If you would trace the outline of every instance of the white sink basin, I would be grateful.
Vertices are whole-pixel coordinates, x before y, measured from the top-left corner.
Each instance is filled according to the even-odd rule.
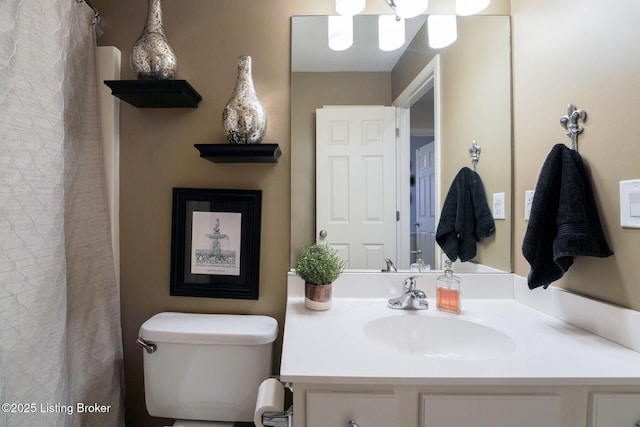
[[[369,321],[363,326],[366,338],[379,345],[418,357],[463,360],[482,360],[506,357],[514,353],[517,347],[515,341],[504,333],[493,328],[459,318],[428,315],[409,315],[389,316]]]

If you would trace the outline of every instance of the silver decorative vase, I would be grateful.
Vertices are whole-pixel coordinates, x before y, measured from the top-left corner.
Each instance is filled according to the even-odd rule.
[[[176,75],[177,67],[177,58],[172,48],[169,44],[166,38],[162,17],[161,0],[148,0],[148,5],[146,23],[141,35],[132,47],[130,58],[131,66],[133,71],[139,80],[174,80]]]
[[[252,78],[251,63],[251,56],[240,56],[238,59],[238,73],[236,83],[231,97],[223,112],[223,126],[228,141],[233,144],[256,144],[261,142],[265,133],[267,125],[267,117],[264,109],[256,94]]]

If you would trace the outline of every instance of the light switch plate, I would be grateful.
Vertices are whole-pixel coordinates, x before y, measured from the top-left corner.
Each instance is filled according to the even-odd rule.
[[[526,190],[525,193],[524,217],[524,218],[527,222],[528,221],[530,216],[532,203],[533,201],[535,191],[533,190]]]
[[[620,222],[622,227],[629,228],[640,228],[640,180],[620,181]]]
[[[493,219],[506,219],[505,206],[505,192],[499,193],[493,193]]]

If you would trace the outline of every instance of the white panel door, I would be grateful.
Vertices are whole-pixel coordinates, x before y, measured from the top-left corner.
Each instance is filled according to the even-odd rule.
[[[434,143],[429,143],[416,150],[415,156],[416,174],[416,201],[415,205],[416,213],[416,249],[422,251],[422,258],[425,264],[429,264],[433,268],[435,268],[435,176]]]
[[[316,230],[318,242],[328,244],[336,249],[347,262],[347,268],[358,269],[382,269],[385,265],[384,258],[396,259],[396,142],[395,107],[337,107],[316,109]]]

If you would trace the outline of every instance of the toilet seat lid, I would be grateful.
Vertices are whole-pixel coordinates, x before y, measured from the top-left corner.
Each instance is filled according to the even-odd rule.
[[[156,342],[200,344],[249,345],[258,345],[271,343],[276,339],[278,332],[277,321],[269,316],[259,315],[198,314],[190,313],[163,312],[155,315],[143,323],[138,336],[146,341]]]

